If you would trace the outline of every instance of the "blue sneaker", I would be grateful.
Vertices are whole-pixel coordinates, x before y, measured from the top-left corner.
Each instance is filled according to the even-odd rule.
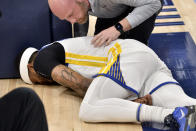
[[[187,106],[183,107],[179,107],[175,108],[174,112],[171,114],[165,117],[164,124],[169,127],[176,130],[178,129],[180,131],[189,131],[194,128],[195,128],[196,120],[196,106]]]

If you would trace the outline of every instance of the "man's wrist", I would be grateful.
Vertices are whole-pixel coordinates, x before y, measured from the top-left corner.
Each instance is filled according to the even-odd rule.
[[[123,27],[120,23],[117,23],[113,26],[115,27],[117,31],[119,31],[122,36],[123,32],[124,34]]]

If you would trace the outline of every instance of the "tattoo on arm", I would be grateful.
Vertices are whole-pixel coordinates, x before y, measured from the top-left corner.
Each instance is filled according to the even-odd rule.
[[[68,72],[68,71],[64,69],[61,71],[61,75],[63,79],[71,81],[76,81],[76,77],[72,75],[72,71]]]
[[[78,73],[67,67],[63,65],[59,65],[55,67],[52,72],[52,76],[53,80],[62,85],[68,87],[72,89],[76,92],[81,96],[83,96],[84,95],[92,80],[90,79],[88,79],[82,76]]]

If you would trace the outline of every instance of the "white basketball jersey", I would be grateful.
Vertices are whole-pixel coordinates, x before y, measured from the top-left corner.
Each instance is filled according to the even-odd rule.
[[[163,68],[167,68],[163,62],[159,60],[158,56],[149,48],[145,45],[135,40],[129,39],[123,40],[119,39],[114,41],[109,45],[95,48],[91,43],[92,37],[79,37],[72,39],[72,38],[59,41],[63,46],[65,50],[65,63],[68,63],[68,67],[79,73],[85,77],[90,78],[96,77],[101,75],[109,78],[113,80],[123,87],[128,89],[132,91],[137,94],[140,89],[141,89],[143,84],[149,75],[147,70],[151,69],[152,70],[157,70]],[[142,62],[145,61],[145,58],[140,57],[140,60],[137,60],[137,55],[141,56],[141,53],[145,53],[147,55],[152,55],[152,60],[158,63],[156,68],[150,65],[143,68],[144,71],[133,70],[139,65],[138,61]],[[138,77],[134,77],[134,75],[137,76]]]
[[[72,38],[59,41],[63,46],[65,50],[65,54],[66,58],[65,59],[65,63],[68,63],[68,67],[74,70],[84,76],[88,78],[91,78],[98,73],[101,69],[103,67],[108,63],[109,56],[108,52],[110,48],[114,45],[115,42],[112,42],[112,44],[108,46],[104,47],[99,47],[95,48],[91,43],[92,37],[80,37],[72,39]],[[121,41],[120,39],[119,41]]]

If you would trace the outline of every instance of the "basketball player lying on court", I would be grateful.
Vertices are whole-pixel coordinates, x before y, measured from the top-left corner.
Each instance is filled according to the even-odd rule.
[[[45,46],[40,50],[33,48],[26,49],[21,58],[20,65],[20,73],[22,78],[25,82],[30,84],[35,83],[45,84],[54,81],[60,84],[71,88],[81,96],[85,94],[84,98],[81,104],[79,116],[83,121],[90,122],[156,122],[163,123],[167,126],[173,129],[178,129],[181,131],[187,131],[190,129],[195,127],[196,113],[196,100],[186,95],[176,80],[172,76],[171,72],[167,67],[150,48],[139,42],[131,39],[123,40],[118,39],[107,46],[99,48],[94,48],[91,42],[92,37],[81,37],[62,40]],[[133,101],[129,101],[150,94],[152,98],[152,106],[148,105],[148,103],[143,104]]]

